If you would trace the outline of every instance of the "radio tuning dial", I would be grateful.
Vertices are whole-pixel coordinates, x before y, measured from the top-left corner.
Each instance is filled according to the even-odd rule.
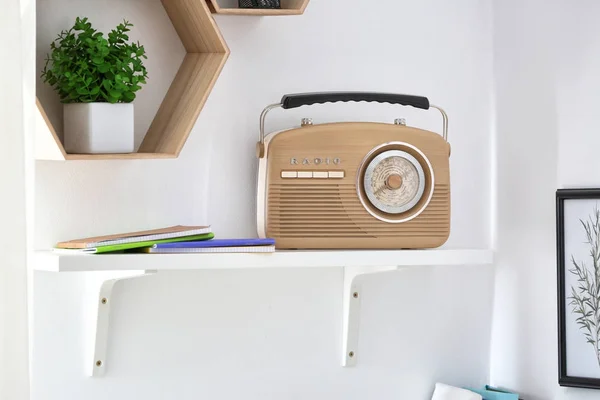
[[[419,161],[406,151],[398,150],[388,150],[377,154],[366,166],[362,183],[364,192],[369,201],[377,210],[389,214],[400,214],[411,210],[417,205],[424,194],[425,186],[425,172]]]

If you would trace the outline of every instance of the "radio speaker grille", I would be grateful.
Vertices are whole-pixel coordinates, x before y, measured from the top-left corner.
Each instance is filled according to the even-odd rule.
[[[368,213],[361,204],[354,184],[295,184],[272,184],[269,189],[268,198],[268,212],[267,231],[270,236],[285,238],[318,237],[328,238],[395,237],[446,237],[449,226],[450,189],[448,185],[435,185],[434,192],[431,202],[421,215],[410,221],[399,224],[386,223],[375,218]]]

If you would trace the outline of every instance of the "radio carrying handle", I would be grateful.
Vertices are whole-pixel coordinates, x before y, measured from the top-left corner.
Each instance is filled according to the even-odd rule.
[[[321,93],[308,93],[284,95],[280,103],[272,104],[266,107],[261,114],[260,119],[260,136],[257,145],[257,154],[258,158],[264,157],[265,122],[268,112],[276,108],[291,109],[307,105],[320,104],[331,102],[342,102],[361,101],[396,104],[413,107],[426,110],[433,108],[437,109],[442,115],[443,119],[443,139],[448,142],[448,117],[445,111],[440,107],[430,104],[427,97],[400,94],[367,92],[323,92]]]

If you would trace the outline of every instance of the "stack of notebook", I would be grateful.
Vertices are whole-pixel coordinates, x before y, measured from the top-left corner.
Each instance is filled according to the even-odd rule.
[[[210,226],[174,226],[168,228],[96,237],[72,240],[58,243],[54,251],[95,254],[144,248],[159,244],[186,241],[197,241],[213,239],[214,235],[211,231]]]
[[[54,250],[58,252],[73,253],[95,254],[128,251],[164,254],[175,253],[267,253],[275,251],[275,241],[271,239],[227,239],[213,240],[214,236],[209,226],[175,226],[167,228],[137,232],[79,239],[58,243]]]
[[[203,241],[188,241],[172,243],[158,243],[146,248],[141,250],[148,253],[159,254],[188,253],[269,253],[275,251],[275,243],[274,239],[214,239]]]

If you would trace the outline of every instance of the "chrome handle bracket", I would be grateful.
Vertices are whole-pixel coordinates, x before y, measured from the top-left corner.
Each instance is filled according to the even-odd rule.
[[[263,158],[265,155],[264,147],[265,139],[265,123],[267,115],[270,111],[276,108],[282,108],[283,104],[279,103],[275,103],[268,106],[263,110],[260,116],[260,123],[259,140],[257,146],[256,152],[258,158]],[[443,139],[448,143],[448,117],[446,112],[440,107],[430,104],[430,108],[434,108],[438,110],[442,115],[443,119]]]

